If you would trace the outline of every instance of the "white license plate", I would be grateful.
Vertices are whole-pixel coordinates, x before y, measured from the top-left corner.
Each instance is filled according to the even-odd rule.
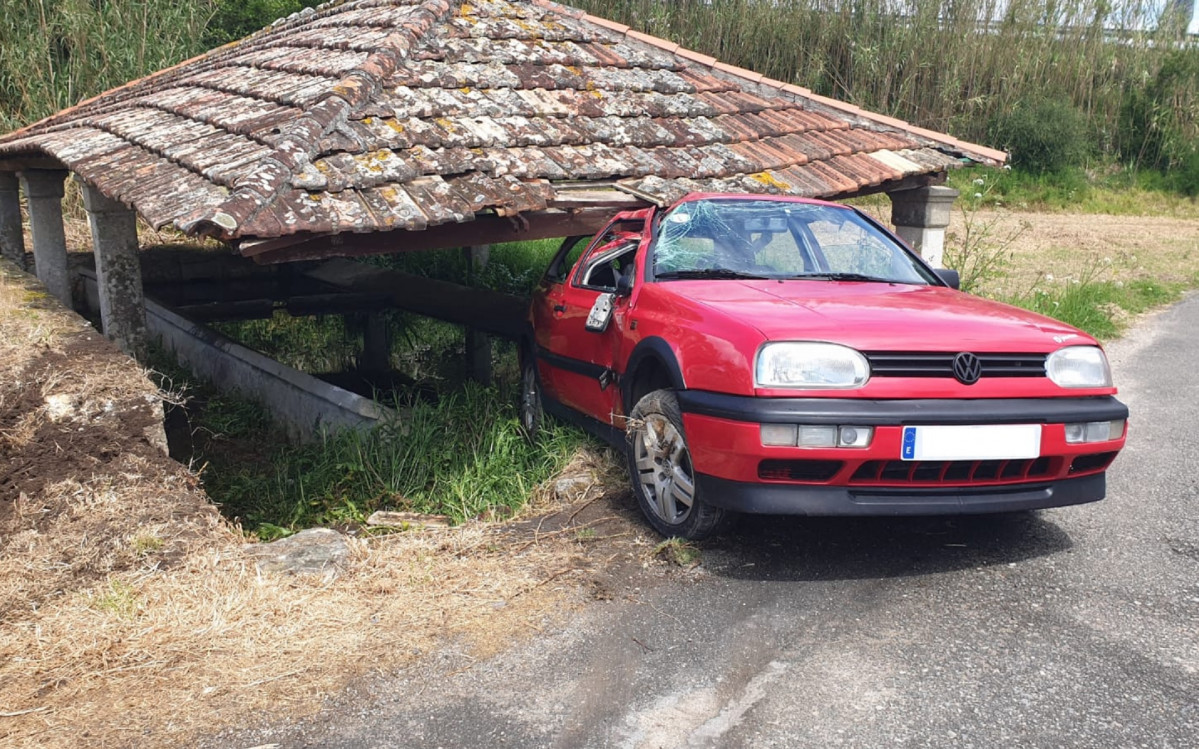
[[[1024,459],[1040,457],[1041,425],[989,425],[904,427],[901,449],[901,458],[906,461],[992,460]]]

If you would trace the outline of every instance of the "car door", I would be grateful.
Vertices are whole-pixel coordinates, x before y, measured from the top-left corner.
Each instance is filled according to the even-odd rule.
[[[629,303],[629,295],[616,293],[622,276],[632,281],[637,254],[642,250],[647,210],[620,215],[588,245],[568,274],[552,275],[553,265],[537,294],[532,310],[539,372],[545,396],[605,424],[613,423],[613,411],[619,405],[619,389],[614,381],[613,365],[620,350]]]

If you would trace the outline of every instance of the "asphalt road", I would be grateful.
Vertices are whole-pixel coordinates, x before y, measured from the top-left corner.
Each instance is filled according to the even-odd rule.
[[[1130,443],[1109,473],[1108,499],[1098,504],[1007,517],[863,521],[765,518],[744,523],[737,535],[705,547],[702,567],[692,579],[648,588],[638,595],[590,606],[561,629],[465,670],[451,655],[391,681],[365,685],[310,722],[223,738],[223,746],[276,742],[285,747],[465,747],[492,746],[601,747],[1199,747],[1199,350],[1199,295],[1145,322],[1109,349],[1122,397],[1132,408]]]

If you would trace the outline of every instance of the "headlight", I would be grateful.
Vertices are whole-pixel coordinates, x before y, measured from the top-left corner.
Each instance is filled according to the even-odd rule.
[[[1112,380],[1109,365],[1102,350],[1094,346],[1071,346],[1057,350],[1049,355],[1046,361],[1046,373],[1050,380],[1063,388],[1087,388],[1112,387]]]
[[[758,353],[755,370],[756,386],[764,388],[836,389],[858,388],[864,385],[870,377],[869,365],[864,356],[855,350],[838,344],[807,342],[780,342],[764,344]]]

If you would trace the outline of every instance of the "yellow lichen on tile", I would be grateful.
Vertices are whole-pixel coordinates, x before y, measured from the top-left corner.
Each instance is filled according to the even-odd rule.
[[[760,172],[750,175],[750,178],[765,185],[773,187],[781,191],[790,191],[791,185],[780,180],[768,172]]]

